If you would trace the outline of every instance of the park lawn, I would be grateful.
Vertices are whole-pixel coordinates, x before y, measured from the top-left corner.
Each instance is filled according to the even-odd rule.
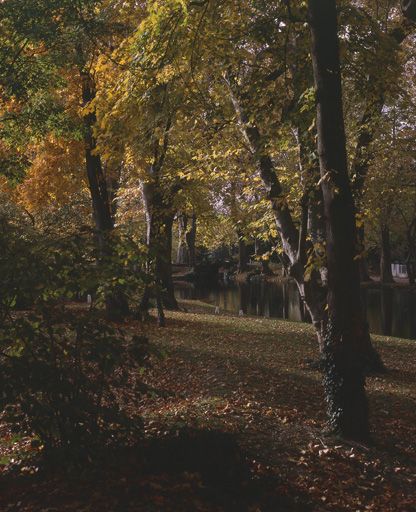
[[[144,332],[163,355],[144,376],[148,389],[140,405],[145,425],[145,451],[150,449],[154,440],[167,443],[170,460],[159,472],[133,471],[134,464],[130,458],[126,468],[114,463],[110,469],[69,478],[64,475],[26,471],[19,477],[5,465],[0,498],[0,510],[55,511],[172,511],[199,510],[214,511],[249,510],[253,512],[305,510],[405,512],[415,510],[416,498],[416,402],[415,356],[416,345],[414,341],[374,336],[374,342],[389,370],[387,375],[368,378],[368,389],[374,443],[370,446],[344,442],[324,435],[325,413],[320,373],[306,363],[317,356],[317,347],[311,326],[287,321],[214,314],[212,306],[192,301],[182,301],[188,312],[167,312],[167,328],[159,329],[153,321],[146,325],[131,321],[127,329]],[[209,441],[206,453],[196,442],[195,457],[218,462],[218,472],[222,475],[220,466],[245,464],[249,472],[237,485],[235,477],[211,478],[217,469],[192,461],[192,452],[177,444],[175,452],[169,443],[179,432],[188,432],[192,440],[207,430],[217,433],[225,432],[235,441],[241,456],[219,443]],[[29,444],[27,440],[15,441],[16,451]],[[3,441],[0,456],[9,456]]]

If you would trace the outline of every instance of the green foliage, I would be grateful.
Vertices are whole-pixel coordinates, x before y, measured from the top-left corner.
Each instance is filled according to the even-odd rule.
[[[148,360],[150,350],[146,338],[138,336],[127,337],[125,333],[104,321],[99,310],[93,306],[102,306],[107,295],[117,292],[130,296],[139,292],[144,280],[141,270],[142,253],[133,241],[117,232],[106,242],[112,251],[98,257],[94,232],[87,226],[73,230],[58,232],[66,226],[65,212],[54,212],[55,229],[44,219],[43,229],[33,224],[29,215],[5,199],[0,212],[0,297],[0,408],[5,410],[4,419],[14,424],[15,429],[37,435],[46,448],[64,450],[77,458],[89,455],[95,447],[111,441],[126,442],[141,431],[141,419],[127,416],[120,410],[127,382],[136,385],[137,379]],[[88,293],[92,294],[95,300],[91,309],[79,304],[69,310],[65,309],[66,300],[75,299]],[[16,311],[23,308],[31,312]]]
[[[0,331],[0,387],[1,391],[0,404],[5,411],[4,419],[14,424],[16,430],[37,435],[47,449],[63,449],[72,455],[84,457],[98,446],[112,441],[125,442],[140,432],[142,424],[140,418],[127,416],[120,408],[128,379],[136,380],[142,369],[147,365],[150,351],[147,339],[140,336],[126,337],[122,331],[114,329],[95,314],[65,311],[61,308],[45,307],[25,317],[19,317],[5,323]]]
[[[81,297],[88,293],[94,296],[96,305],[101,306],[105,301],[105,297],[115,291],[123,293],[132,300],[138,297],[144,285],[144,274],[141,270],[144,259],[144,251],[130,238],[119,231],[113,232],[106,242],[112,251],[103,256],[97,255],[97,248],[94,231],[87,226],[62,233],[49,229],[42,231],[34,227],[25,213],[11,204],[5,203],[0,212],[0,273],[3,277],[0,283],[0,314],[4,318],[15,308],[23,309],[47,303],[56,303]],[[64,212],[55,212],[54,221],[63,228],[65,221]],[[97,266],[97,257],[100,262]]]

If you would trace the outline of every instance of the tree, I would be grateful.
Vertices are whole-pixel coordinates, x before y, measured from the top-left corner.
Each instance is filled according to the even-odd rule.
[[[386,102],[393,96],[397,96],[400,89],[400,82],[397,78],[402,70],[402,62],[400,55],[403,51],[403,44],[413,29],[412,25],[391,15],[392,6],[388,3],[383,12],[386,22],[382,25],[376,15],[364,17],[365,23],[360,18],[360,9],[356,14],[351,24],[355,22],[355,34],[349,43],[351,47],[352,58],[366,76],[365,81],[360,77],[356,86],[360,96],[365,96],[364,104],[355,130],[357,134],[351,164],[352,186],[357,212],[360,221],[357,229],[360,257],[360,266],[361,280],[366,281],[370,280],[366,263],[365,252],[365,222],[363,197],[366,179],[375,156],[373,143],[378,133],[378,128]],[[357,44],[372,51],[362,52],[356,52]],[[392,19],[391,26],[387,26],[387,20]],[[380,69],[380,62],[385,64]]]
[[[346,144],[343,113],[336,0],[309,0],[309,20],[312,42],[311,50],[316,90],[318,149],[326,223],[326,249],[328,272],[328,321],[324,337],[324,385],[330,425],[334,431],[346,437],[365,441],[369,436],[368,407],[365,391],[365,381],[362,355],[363,349],[369,342],[368,326],[365,321],[360,298],[360,281],[356,249],[355,209],[348,174]]]
[[[76,70],[79,76],[78,87],[79,98],[84,108],[82,119],[77,119],[84,143],[86,175],[92,202],[98,249],[99,261],[110,261],[112,257],[111,233],[114,229],[114,220],[107,183],[101,157],[97,152],[95,132],[96,116],[91,103],[96,93],[96,86],[92,71],[98,47],[111,37],[117,35],[119,29],[110,16],[105,16],[105,9],[100,10],[104,3],[99,0],[85,0],[74,5],[71,1],[58,3],[46,0],[42,2],[26,2],[24,6],[16,6],[15,0],[8,0],[2,3],[2,9],[13,31],[37,49],[42,61],[43,50],[48,55],[48,63],[54,70],[58,69],[63,74]],[[107,293],[106,304],[107,318],[120,321],[128,312],[128,302],[116,284],[114,290]]]
[[[185,264],[194,267],[195,265],[195,247],[196,241],[197,219],[195,212],[190,218],[186,212],[181,212],[177,214],[178,228],[178,244],[176,261],[180,264]]]

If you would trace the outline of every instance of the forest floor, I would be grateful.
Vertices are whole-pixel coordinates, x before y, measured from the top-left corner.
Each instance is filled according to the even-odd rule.
[[[144,379],[151,390],[144,396],[140,408],[145,424],[145,440],[137,448],[110,455],[100,467],[80,470],[75,474],[33,468],[28,461],[20,464],[18,471],[10,469],[10,456],[14,463],[31,444],[28,439],[17,439],[5,430],[0,444],[0,511],[61,512],[66,511],[89,512],[139,512],[233,511],[237,512],[344,511],[408,512],[416,510],[416,345],[414,341],[374,336],[374,342],[390,372],[367,380],[374,443],[370,446],[342,442],[324,435],[325,413],[320,373],[304,362],[317,356],[316,344],[312,329],[309,325],[278,320],[214,315],[211,307],[195,301],[183,301],[189,312],[172,312],[167,314],[167,328],[161,329],[154,324],[130,323],[128,328],[145,333],[164,354],[145,374]]]

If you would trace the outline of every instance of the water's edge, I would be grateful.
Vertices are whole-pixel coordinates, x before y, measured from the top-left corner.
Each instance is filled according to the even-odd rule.
[[[282,318],[294,321],[308,321],[295,284],[291,282],[268,282],[264,280],[250,280],[249,282],[239,283],[220,283],[209,286],[193,285],[189,284],[184,286],[177,282],[175,289],[178,298],[199,300],[217,306],[220,310],[236,314],[240,313],[270,318]],[[416,339],[416,290],[412,289],[396,287],[380,287],[374,288],[362,287],[362,298],[365,309],[371,333],[412,339]]]

